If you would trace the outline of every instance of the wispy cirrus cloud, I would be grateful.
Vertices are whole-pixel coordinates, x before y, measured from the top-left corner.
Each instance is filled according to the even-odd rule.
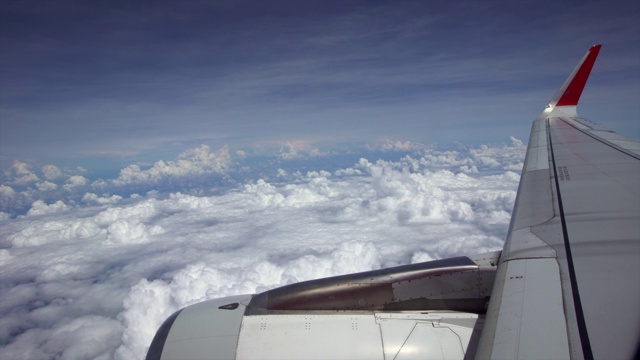
[[[603,43],[608,54],[599,61],[585,97],[585,116],[595,119],[617,118],[615,126],[632,136],[637,135],[637,80],[638,28],[632,0],[610,6],[595,3],[553,4],[554,12],[538,2],[527,1],[512,5],[488,1],[482,4],[434,2],[387,5],[356,1],[344,7],[327,6],[321,2],[234,5],[211,3],[95,6],[64,6],[64,2],[42,8],[18,3],[4,6],[0,25],[4,38],[0,66],[4,70],[0,94],[0,160],[3,171],[16,159],[35,158],[41,163],[59,163],[41,159],[152,157],[177,142],[210,139],[212,148],[249,146],[259,141],[276,141],[308,137],[360,142],[383,137],[397,138],[417,143],[494,142],[512,134],[523,139],[528,132],[527,119],[535,118],[594,38]],[[553,39],[539,45],[539,39]]]

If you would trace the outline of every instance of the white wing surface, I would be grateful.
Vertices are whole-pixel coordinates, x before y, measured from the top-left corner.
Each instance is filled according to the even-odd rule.
[[[508,237],[502,253],[477,358],[584,359],[631,359],[636,355],[640,333],[640,154],[640,143],[602,129],[578,117],[576,109],[579,98],[600,49],[600,44],[590,49],[544,112],[534,121]]]

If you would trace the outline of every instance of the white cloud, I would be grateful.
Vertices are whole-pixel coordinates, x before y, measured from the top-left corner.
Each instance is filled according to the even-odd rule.
[[[62,172],[59,168],[54,165],[53,165],[47,164],[49,165],[44,165],[42,168],[42,172],[45,178],[46,179],[52,181],[62,176]]]
[[[331,154],[319,151],[305,141],[292,141],[285,144],[279,153],[267,160],[261,159],[258,166],[249,158],[240,158],[240,162],[233,162],[226,146],[214,152],[204,145],[185,151],[173,161],[160,160],[146,170],[135,164],[123,168],[116,179],[89,179],[81,174],[87,171],[80,167],[67,174],[54,165],[42,166],[42,178],[51,180],[38,180],[38,175],[30,171],[31,165],[17,161],[5,173],[12,181],[18,179],[20,183],[10,182],[0,185],[0,210],[14,216],[26,213],[34,201],[39,200],[49,203],[61,200],[66,203],[89,202],[101,204],[118,201],[118,196],[128,196],[133,192],[145,192],[156,189],[165,193],[178,190],[203,195],[207,193],[207,189],[219,188],[244,181],[239,179],[248,177],[269,179],[272,175],[284,181],[302,181],[307,174],[295,169],[283,169],[274,174],[272,165],[284,166],[281,160],[304,159],[331,155],[338,160],[341,155],[337,153]],[[441,150],[407,142],[389,142],[389,146],[405,149],[412,148],[421,150],[401,159],[395,167],[418,173],[422,169],[447,169],[454,172],[473,175],[490,169],[495,173],[506,170],[519,172],[522,166],[522,154],[525,148],[520,140],[512,138],[512,146],[484,146],[469,149],[461,146],[459,150]],[[363,167],[357,166],[339,169],[329,166],[329,170],[337,176],[355,176],[363,174]],[[100,194],[95,197],[84,197],[88,194]],[[300,162],[295,162],[292,166],[298,166]]]
[[[409,162],[413,169],[427,167],[431,168],[436,167],[444,167],[448,168],[457,167],[463,167],[465,168],[474,166],[474,159],[464,155],[457,151],[450,150],[448,151],[442,151],[435,149],[426,149],[418,158],[404,157]]]
[[[8,179],[10,183],[20,185],[24,185],[35,182],[39,180],[38,176],[30,170],[30,166],[26,163],[19,161],[15,160],[10,168],[5,171],[5,175]]]
[[[62,211],[67,209],[68,207],[64,202],[58,201],[52,204],[47,205],[44,201],[38,200],[32,204],[32,208],[28,211],[27,216],[33,216],[40,215]]]
[[[84,186],[88,184],[89,180],[83,176],[79,175],[73,175],[75,176],[70,176],[67,180],[66,184],[63,187],[67,190],[71,190],[74,188]]]
[[[464,165],[460,167],[459,170],[460,171],[466,174],[476,174],[479,172],[477,167],[475,165],[471,166]]]
[[[436,260],[429,254],[430,253],[418,251],[420,252],[416,252],[412,255],[410,263],[412,264],[416,263],[425,262],[433,260]]]
[[[106,204],[114,204],[122,200],[124,198],[121,196],[116,195],[112,195],[109,197],[99,197],[97,194],[93,193],[85,193],[81,200],[87,203]]]
[[[214,195],[202,196],[155,191],[125,198],[104,192],[85,192],[89,184],[78,186],[80,202],[34,201],[26,216],[4,217],[0,229],[0,269],[2,273],[0,307],[0,358],[142,359],[155,330],[171,312],[198,301],[222,296],[263,291],[275,286],[315,278],[458,255],[501,249],[520,176],[504,167],[522,161],[524,150],[518,155],[518,143],[510,147],[472,149],[484,158],[495,156],[499,167],[482,166],[471,152],[438,152],[434,149],[395,161],[371,161],[363,159],[353,166],[330,173],[322,169],[279,172],[278,183],[261,178]],[[179,160],[139,172],[127,181],[152,181],[157,178],[197,173],[193,166],[204,165],[209,172],[226,171],[226,157],[202,147],[185,153]],[[8,196],[20,196],[7,185],[0,190]],[[469,175],[459,169],[464,166],[477,168]]]
[[[4,263],[8,262],[11,257],[9,250],[5,249],[0,249],[0,265],[1,267]],[[0,222],[2,220],[7,220],[5,219],[0,218]]]
[[[496,169],[496,168],[514,171],[521,171],[524,159],[521,155],[526,149],[526,145],[520,140],[511,136],[512,146],[493,147],[485,145],[480,146],[478,149],[472,149],[470,152],[477,166],[484,166]]]
[[[405,141],[397,140],[385,139],[381,145],[379,145],[380,149],[383,151],[409,152],[421,150],[425,148],[425,146],[411,141]]]
[[[124,311],[121,315],[125,325],[122,344],[116,352],[116,359],[138,359],[143,354],[158,328],[169,315],[181,308],[202,301],[223,296],[262,291],[277,285],[291,283],[321,277],[367,270],[379,267],[379,253],[375,246],[367,243],[355,242],[346,242],[326,257],[319,257],[312,255],[305,255],[282,266],[266,261],[257,261],[241,271],[237,268],[221,269],[199,262],[186,267],[174,275],[170,281],[155,280],[150,282],[144,278],[133,286],[123,303]]]
[[[89,185],[89,179],[88,179],[81,175],[72,175],[67,179],[66,183],[62,186],[65,190],[69,191],[73,191],[77,188],[84,187],[88,185]]]
[[[45,181],[41,182],[38,182],[36,185],[37,189],[42,192],[52,191],[57,189],[59,187],[56,184],[49,181]]]
[[[526,147],[526,144],[522,141],[521,140],[514,137],[515,136],[510,136],[510,140],[511,140],[514,147],[519,148]]]
[[[6,185],[0,185],[0,210],[10,212],[17,207],[23,206],[29,204],[33,202],[30,197],[31,195],[27,192],[18,192],[13,189],[13,187]]]
[[[7,199],[15,197],[17,194],[13,188],[9,186],[5,185],[0,185],[0,196],[4,203],[5,200],[3,199]]]
[[[360,169],[356,168],[348,168],[344,169],[340,169],[335,171],[335,175],[338,176],[348,176],[361,175],[362,173]]]
[[[186,178],[215,173],[224,173],[229,167],[231,160],[228,149],[226,146],[212,153],[207,145],[201,145],[200,147],[188,150],[179,155],[178,160],[165,162],[161,160],[157,162],[149,169],[143,170],[137,165],[131,165],[121,170],[119,177],[112,182],[116,185],[121,186],[131,184],[156,184],[168,178]]]
[[[76,359],[110,359],[114,348],[120,341],[121,324],[116,320],[103,317],[90,315],[56,323],[51,329],[44,330],[40,329],[32,329],[20,335],[10,344],[3,349],[4,359],[19,359],[23,358],[34,359],[49,359],[53,358],[69,360]]]
[[[115,245],[122,244],[136,244],[149,242],[152,236],[164,233],[163,227],[157,225],[149,226],[142,223],[137,219],[128,220],[120,219],[110,224],[107,228],[107,244]]]
[[[317,157],[326,155],[327,154],[316,148],[312,148],[308,142],[304,141],[288,141],[281,145],[278,156],[282,160],[287,160],[302,159],[310,157]]]
[[[150,282],[145,279],[141,279],[137,284],[132,287],[130,292],[127,297],[123,300],[123,311],[121,318],[126,328],[122,334],[122,340],[116,351],[116,359],[141,359],[144,355],[148,347],[147,341],[154,336],[157,329],[168,316],[179,309],[177,304],[171,299],[171,287],[166,285],[163,281],[157,280]]]

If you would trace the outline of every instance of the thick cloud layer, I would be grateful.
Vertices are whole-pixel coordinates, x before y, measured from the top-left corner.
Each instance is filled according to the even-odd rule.
[[[513,145],[454,151],[424,150],[396,161],[362,159],[348,168],[302,172],[279,170],[275,181],[259,178],[215,195],[192,195],[152,191],[144,195],[121,196],[111,193],[84,192],[77,202],[36,200],[24,216],[2,216],[0,231],[0,346],[0,359],[142,359],[159,324],[176,309],[207,299],[236,294],[260,292],[279,285],[310,279],[458,255],[479,253],[501,249],[515,196],[525,147],[515,139]],[[148,170],[122,172],[117,181],[152,182],[173,176],[188,177],[190,164],[199,163],[193,170],[215,175],[228,170],[228,151],[212,153],[203,147],[185,154],[182,162],[158,162]],[[61,181],[85,190],[93,186],[49,166],[38,175],[22,162],[13,168],[16,182]],[[115,186],[115,180],[103,182]]]

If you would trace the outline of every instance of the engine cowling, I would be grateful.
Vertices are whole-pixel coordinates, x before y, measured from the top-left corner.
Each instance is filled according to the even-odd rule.
[[[461,358],[470,352],[474,353],[491,291],[499,252],[473,257],[460,257],[303,282],[285,286],[254,295],[244,295],[211,300],[184,308],[168,318],[158,331],[147,354],[147,360],[188,359],[307,359],[330,358],[372,359],[407,358]]]

